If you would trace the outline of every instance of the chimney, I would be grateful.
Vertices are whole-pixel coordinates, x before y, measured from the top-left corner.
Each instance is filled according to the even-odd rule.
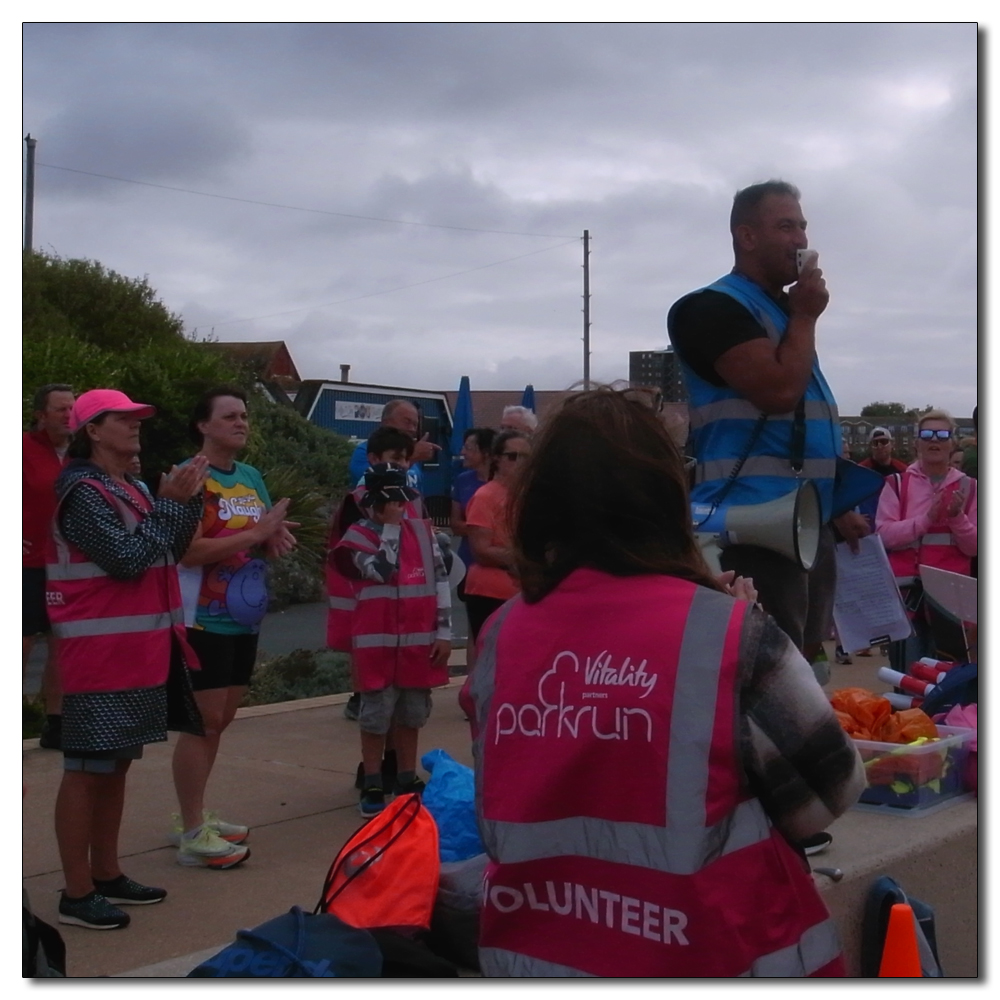
[[[349,383],[349,374],[351,366],[348,364],[340,364],[340,373],[341,371],[340,379],[341,383]]]

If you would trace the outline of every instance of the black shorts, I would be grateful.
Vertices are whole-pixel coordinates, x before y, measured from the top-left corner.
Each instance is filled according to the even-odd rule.
[[[465,598],[468,622],[473,642],[475,642],[484,623],[495,611],[505,603],[505,599],[466,593]]]
[[[47,614],[46,597],[46,573],[44,567],[23,567],[22,588],[22,637],[29,637],[49,632],[51,628]]]
[[[220,634],[201,629],[187,628],[187,639],[196,654],[202,669],[190,671],[192,688],[197,691],[249,685],[257,654],[258,634]]]

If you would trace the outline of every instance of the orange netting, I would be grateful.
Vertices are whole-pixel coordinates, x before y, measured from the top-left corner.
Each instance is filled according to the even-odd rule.
[[[909,743],[921,737],[934,739],[938,737],[937,728],[931,719],[919,707],[893,712],[888,700],[867,690],[859,688],[845,688],[833,692],[830,701],[842,728],[853,738],[888,743]]]

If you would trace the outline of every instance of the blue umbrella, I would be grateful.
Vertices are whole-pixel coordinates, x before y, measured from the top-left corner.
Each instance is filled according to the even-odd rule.
[[[453,422],[450,451],[453,457],[460,454],[467,431],[475,426],[474,421],[470,382],[468,376],[462,375],[453,417]]]
[[[535,413],[535,396],[533,384],[527,384],[522,396],[521,405]]]

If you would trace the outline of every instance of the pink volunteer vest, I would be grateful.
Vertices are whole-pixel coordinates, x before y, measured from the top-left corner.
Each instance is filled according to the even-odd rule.
[[[68,694],[150,688],[167,683],[172,635],[177,639],[189,667],[199,670],[199,662],[185,639],[180,592],[173,556],[168,553],[136,579],[122,580],[111,577],[61,534],[57,509],[47,556],[47,608],[54,634],[60,638],[60,670],[63,689]],[[132,532],[153,506],[143,495],[141,511],[114,494],[94,478],[79,480],[98,490]]]
[[[327,557],[325,565],[325,577],[328,607],[327,616],[327,646],[333,650],[348,652],[352,651],[352,617],[357,605],[354,583],[339,572],[333,560],[333,552],[346,529],[342,522],[346,504],[351,500],[357,505],[367,488],[359,485],[350,493],[333,518],[327,544]],[[418,499],[407,504],[404,516],[408,518],[423,518],[422,501]]]
[[[919,565],[930,566],[969,576],[971,569],[971,560],[958,548],[946,522],[930,525],[927,533],[906,548],[893,550],[888,553],[890,564],[897,581],[903,585],[911,584],[919,574]],[[890,477],[889,488],[896,489],[899,497],[899,520],[905,520],[910,476],[907,472],[898,477]],[[942,491],[948,498],[959,489],[963,480],[959,479],[946,485]]]
[[[481,766],[481,830],[493,863],[488,870],[481,924],[480,959],[485,976],[775,977],[844,975],[836,930],[802,860],[771,825],[760,803],[743,791],[737,737],[739,646],[745,604],[685,581],[663,576],[620,578],[581,568],[535,606],[515,599],[498,612],[484,638],[471,687],[478,705],[488,700],[486,723],[475,741]]]
[[[431,666],[430,649],[436,638],[437,604],[433,557],[433,528],[428,520],[405,518],[401,524],[399,560],[393,584],[358,581],[354,583],[355,608],[350,617],[352,664],[356,691],[379,690],[391,684],[407,688],[425,688],[445,685],[448,681],[448,666]],[[337,548],[373,553],[379,549],[379,535],[359,523],[348,528]]]

